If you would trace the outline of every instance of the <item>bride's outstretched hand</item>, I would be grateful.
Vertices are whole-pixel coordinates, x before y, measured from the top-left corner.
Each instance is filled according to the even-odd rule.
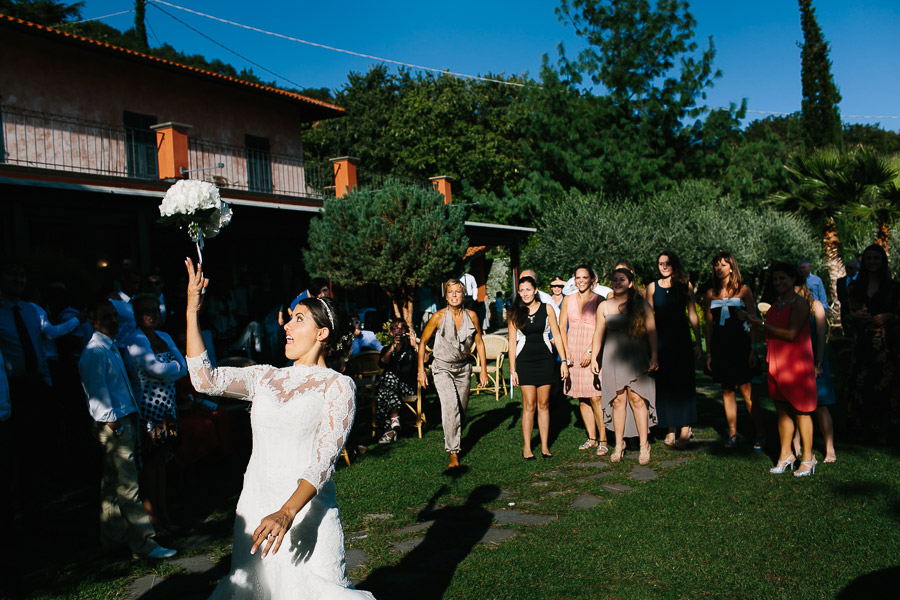
[[[210,281],[204,277],[202,271],[202,264],[198,264],[195,269],[193,262],[190,258],[186,258],[185,262],[187,270],[188,279],[187,286],[187,307],[188,311],[199,311],[202,305],[204,291]]]
[[[294,516],[290,515],[288,511],[283,509],[263,518],[260,524],[254,532],[252,538],[254,543],[250,551],[251,554],[255,554],[262,545],[263,549],[262,556],[266,557],[271,549],[272,554],[277,553],[285,536],[293,522]]]

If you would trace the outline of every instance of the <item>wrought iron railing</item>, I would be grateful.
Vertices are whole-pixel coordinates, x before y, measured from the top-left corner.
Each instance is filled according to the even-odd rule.
[[[191,138],[188,142],[188,160],[192,170],[197,169],[195,177],[215,183],[218,187],[245,190],[290,196],[321,198],[325,196],[324,186],[317,168],[311,173],[301,157],[279,154],[206,140]]]
[[[73,172],[144,178],[157,178],[156,150],[154,145],[141,142],[135,131],[105,123],[3,105],[0,109],[0,163]]]

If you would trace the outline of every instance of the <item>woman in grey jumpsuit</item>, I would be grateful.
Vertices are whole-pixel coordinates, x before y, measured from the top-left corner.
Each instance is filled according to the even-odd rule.
[[[428,387],[427,377],[424,368],[425,344],[436,333],[433,348],[432,374],[442,409],[442,422],[445,439],[445,449],[450,455],[449,468],[459,467],[458,455],[460,450],[461,423],[467,407],[471,375],[470,353],[474,343],[480,364],[486,365],[486,355],[481,333],[474,311],[462,308],[466,289],[458,279],[450,279],[445,284],[447,307],[436,312],[429,320],[420,339],[419,352],[418,382],[424,388]],[[482,369],[479,379],[479,387],[485,387],[488,383],[486,369]]]

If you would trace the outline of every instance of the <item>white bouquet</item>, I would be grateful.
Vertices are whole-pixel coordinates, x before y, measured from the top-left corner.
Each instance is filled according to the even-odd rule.
[[[232,211],[228,204],[222,201],[217,187],[210,183],[198,180],[179,180],[168,189],[159,208],[161,216],[158,222],[175,225],[181,228],[187,228],[191,240],[197,244],[198,256],[202,265],[202,251],[205,238],[215,237],[225,225],[231,221]]]

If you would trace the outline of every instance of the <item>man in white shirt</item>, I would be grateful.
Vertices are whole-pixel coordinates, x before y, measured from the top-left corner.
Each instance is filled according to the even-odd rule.
[[[105,454],[103,476],[101,487],[101,541],[105,547],[112,547],[121,542],[127,542],[134,556],[144,558],[167,558],[175,555],[177,551],[161,547],[154,539],[156,533],[139,496],[138,472],[134,457],[136,440],[138,435],[138,406],[121,356],[114,342],[118,329],[118,315],[110,301],[100,301],[89,312],[90,321],[95,331],[83,352],[79,364],[79,371],[87,399],[89,411],[94,422],[93,431]]]
[[[797,267],[799,272],[806,280],[806,285],[814,299],[819,300],[826,309],[829,307],[825,286],[822,279],[818,276],[811,273],[811,266],[809,260],[804,259],[797,262]]]
[[[53,403],[50,394],[51,380],[48,363],[41,344],[41,331],[39,318],[33,304],[21,299],[28,282],[24,265],[14,261],[3,261],[0,265],[0,352],[3,356],[8,384],[11,415],[6,425],[9,456],[0,469],[0,478],[7,482],[13,482],[13,471],[18,472],[15,497],[23,514],[23,522],[30,522],[41,517],[44,488],[48,484],[47,469],[52,460],[53,442],[36,443],[35,424],[43,425],[43,431],[52,431],[58,414],[48,409]]]

